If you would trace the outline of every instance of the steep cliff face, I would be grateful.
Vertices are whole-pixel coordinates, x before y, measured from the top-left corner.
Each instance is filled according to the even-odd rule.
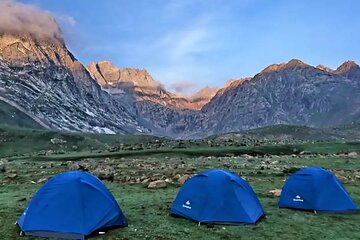
[[[30,34],[14,34],[2,33],[0,37],[0,97],[28,114],[45,126],[55,129],[92,132],[125,133],[148,132],[149,130],[144,128],[139,124],[136,113],[129,110],[127,102],[116,101],[108,94],[100,89],[101,88],[82,65],[67,49],[61,38],[34,37]]]

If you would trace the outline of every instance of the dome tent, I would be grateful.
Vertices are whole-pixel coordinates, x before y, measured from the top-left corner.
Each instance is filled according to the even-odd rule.
[[[312,167],[314,168],[304,168],[291,175],[286,181],[283,187],[280,199],[278,204],[280,208],[289,208],[306,210],[332,212],[349,212],[358,211],[357,206],[343,186],[334,174],[322,168]]]
[[[224,170],[210,170],[201,173],[189,179],[180,189],[172,205],[170,212],[171,216],[177,216],[203,223],[237,224],[244,223],[256,223],[264,214],[263,209],[255,193],[249,184],[239,176]]]
[[[115,199],[103,183],[96,177],[87,172],[77,171],[70,171],[58,175],[52,178],[45,184],[40,189],[31,200],[27,207],[18,220],[18,224],[21,230],[25,235],[75,239],[85,239],[85,237],[95,233],[100,230],[127,226],[127,221]]]

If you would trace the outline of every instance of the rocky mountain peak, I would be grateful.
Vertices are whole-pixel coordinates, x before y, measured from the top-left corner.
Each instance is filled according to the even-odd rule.
[[[66,57],[70,57],[72,61],[74,60],[73,56],[68,52],[64,43],[61,38],[56,38],[44,37],[40,38],[33,35],[29,33],[2,33],[0,36],[0,55],[2,58],[4,60],[21,63],[34,62],[41,62],[45,63],[50,61],[56,64],[66,64]]]
[[[320,64],[315,67],[326,72],[332,73],[333,71],[334,73],[334,70],[321,64]]]
[[[360,68],[358,64],[357,64],[353,61],[346,61],[337,68],[334,72],[335,73],[347,78],[356,82],[360,83]]]
[[[215,95],[219,89],[220,88],[211,87],[207,86],[205,87],[194,94],[189,98],[193,101],[204,100],[210,101],[209,100]]]
[[[96,63],[92,62],[88,64],[87,68],[90,73],[98,82],[102,86],[107,86],[116,85],[120,83],[129,83],[135,87],[139,87],[152,88],[160,86],[145,69],[125,68],[119,68],[115,66],[115,65],[108,61],[100,61]]]
[[[306,64],[300,60],[298,59],[291,59],[289,62],[284,65],[284,66],[289,67],[294,67],[303,66],[307,66],[307,64]]]
[[[340,73],[348,72],[349,70],[354,69],[360,69],[359,65],[355,64],[357,63],[353,61],[346,61],[340,65],[335,71],[335,72]]]
[[[304,67],[309,66],[300,60],[296,59],[291,59],[289,62],[285,63],[278,64],[274,64],[270,65],[260,72],[263,74],[265,74],[273,72],[281,71],[286,69],[300,67]]]
[[[235,82],[239,80],[233,79],[231,79],[227,81],[225,85],[225,88],[229,86]]]
[[[94,81],[90,76],[84,67],[72,54],[67,48],[62,38],[58,38],[46,36],[35,36],[34,34],[27,32],[22,33],[4,33],[0,34],[0,59],[7,62],[13,66],[21,66],[32,65],[44,68],[45,69],[53,65],[67,69],[72,73],[79,83],[83,84],[84,88],[89,88],[88,90],[96,85]]]

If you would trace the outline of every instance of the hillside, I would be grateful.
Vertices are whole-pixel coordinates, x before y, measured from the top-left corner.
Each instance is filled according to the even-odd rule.
[[[124,146],[125,148],[133,144],[139,144],[146,143],[160,139],[155,137],[143,135],[137,136],[105,134],[83,133],[60,132],[41,129],[36,129],[22,128],[5,125],[0,125],[0,157],[9,156],[23,156],[29,154],[44,156],[48,154],[57,154],[61,155],[70,152],[77,152],[108,151],[115,147]],[[37,143],[35,144],[28,144],[30,143]]]
[[[202,127],[204,132],[210,131],[214,133],[244,130],[277,124],[304,125],[317,128],[349,123],[360,119],[360,95],[359,80],[355,81],[344,77],[343,74],[332,74],[303,63],[298,60],[292,60],[285,64],[280,64],[269,66],[250,80],[248,80],[220,94],[218,93],[202,110],[208,119]]]
[[[241,142],[252,141],[260,143],[272,142],[283,143],[308,142],[319,142],[346,141],[360,141],[360,123],[354,123],[352,124],[344,125],[332,128],[325,128],[319,129],[303,126],[280,125],[276,125],[255,129],[237,132],[232,132],[208,137],[208,139],[213,140],[217,142],[227,141],[236,142]]]
[[[27,128],[38,129],[42,129],[43,127],[37,122],[33,119],[16,108],[0,100],[0,125],[5,125],[9,126]]]

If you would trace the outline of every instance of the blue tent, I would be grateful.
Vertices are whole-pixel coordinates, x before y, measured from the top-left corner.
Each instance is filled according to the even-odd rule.
[[[234,174],[224,170],[210,170],[201,173],[189,179],[181,188],[171,207],[170,214],[174,216],[178,216],[193,220],[202,223],[217,223],[228,224],[251,223],[256,223],[264,214],[263,209],[255,193],[249,184],[242,178]]]
[[[58,175],[52,178],[44,185],[40,189],[31,200],[27,207],[18,220],[18,224],[22,232],[26,235],[75,239],[85,239],[85,237],[100,230],[127,226],[127,221],[115,199],[103,183],[96,177],[86,172],[78,171],[70,171]]]
[[[289,177],[283,187],[280,199],[278,204],[280,208],[289,208],[316,211],[343,212],[356,211],[358,208],[336,176],[329,171],[322,168],[305,168],[298,171]]]

